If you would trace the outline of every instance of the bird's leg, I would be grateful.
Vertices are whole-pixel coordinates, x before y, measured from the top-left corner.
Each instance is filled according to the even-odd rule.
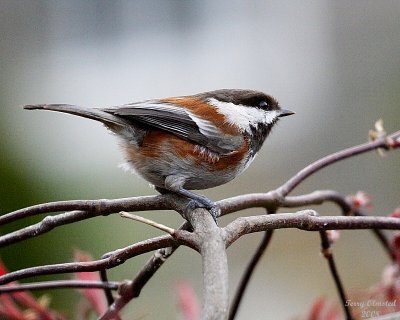
[[[196,208],[204,208],[208,210],[217,225],[217,218],[220,214],[220,210],[218,206],[213,201],[206,197],[202,195],[200,195],[190,191],[183,188],[178,189],[180,190],[175,191],[175,192],[188,198],[191,199],[188,204],[185,211],[185,214],[190,212]]]
[[[184,179],[176,176],[170,176],[166,177],[165,184],[165,188],[178,194],[186,197],[192,200],[188,204],[185,210],[185,215],[190,212],[196,208],[203,208],[207,209],[210,213],[215,222],[217,223],[217,218],[220,214],[220,210],[218,206],[213,201],[206,197],[202,195],[197,194],[182,187],[184,183]],[[164,191],[161,187],[156,189],[161,193]]]

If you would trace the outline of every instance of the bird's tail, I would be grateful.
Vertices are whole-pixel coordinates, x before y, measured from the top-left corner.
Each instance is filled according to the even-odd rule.
[[[29,110],[47,110],[61,112],[75,115],[99,121],[111,128],[120,127],[126,126],[127,122],[123,119],[115,116],[100,109],[86,108],[74,105],[62,104],[40,104],[36,105],[27,105],[22,108]]]

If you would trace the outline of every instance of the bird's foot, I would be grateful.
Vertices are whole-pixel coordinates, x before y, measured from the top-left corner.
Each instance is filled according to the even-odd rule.
[[[191,199],[193,200],[190,200],[185,209],[185,216],[187,217],[197,208],[204,208],[208,210],[211,216],[217,225],[218,225],[217,218],[219,217],[220,213],[220,208],[213,202],[207,198],[206,199],[205,197],[206,201],[202,201]]]

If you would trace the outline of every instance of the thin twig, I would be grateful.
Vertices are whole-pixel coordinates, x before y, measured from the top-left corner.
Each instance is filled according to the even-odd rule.
[[[67,273],[98,271],[115,267],[123,263],[128,259],[138,255],[156,250],[161,248],[174,246],[179,242],[169,235],[157,237],[139,242],[121,249],[116,250],[105,258],[88,262],[75,262],[47,265],[28,268],[8,273],[4,275],[0,276],[0,284],[5,284],[10,282],[35,276],[43,275]]]
[[[36,205],[17,210],[0,216],[0,226],[23,218],[30,217],[40,214],[47,213],[56,212],[73,211],[77,210],[90,212],[92,217],[102,215],[104,215],[121,211],[138,211],[159,210],[172,209],[175,207],[170,195],[159,195],[155,196],[143,196],[117,199],[81,200],[76,200],[60,201],[41,204]]]
[[[310,205],[321,204],[325,202],[331,202],[337,205],[341,210],[343,215],[366,216],[360,209],[354,209],[349,202],[346,197],[343,196],[336,191],[332,190],[319,190],[308,194],[296,196],[287,196],[283,202],[281,207],[297,207]],[[373,232],[383,247],[385,251],[391,260],[395,262],[395,256],[386,237],[382,231],[378,229],[372,229],[371,232]]]
[[[125,281],[120,287],[118,291],[118,295],[115,300],[113,300],[105,314],[102,315],[101,320],[112,319],[117,316],[122,309],[126,305],[133,299],[138,297],[142,289],[151,278],[154,274],[163,264],[167,258],[173,254],[177,247],[168,247],[156,251],[157,255],[155,253],[145,265],[139,272],[137,276],[131,281]]]
[[[41,222],[37,223],[7,234],[0,237],[0,247],[2,247],[16,243],[30,238],[35,237],[41,234],[46,233],[59,226],[64,225],[70,224],[82,220],[87,219],[92,217],[91,214],[85,211],[72,211],[70,212],[61,214],[54,216],[46,216]]]
[[[351,210],[351,205],[347,202],[345,197],[338,192],[334,190],[318,190],[308,194],[293,196],[286,196],[281,205],[282,207],[291,208],[296,208],[304,206],[319,205],[327,202],[331,202],[338,206],[341,210],[344,215]]]
[[[347,296],[344,289],[339,273],[336,266],[332,251],[331,250],[331,246],[327,234],[325,230],[319,232],[321,240],[321,250],[324,256],[327,260],[331,274],[333,278],[339,295],[342,307],[347,320],[351,320],[353,319],[350,308],[347,302],[348,302]]]
[[[114,298],[112,292],[109,288],[104,288],[104,291],[103,289],[107,302],[107,303],[109,306],[114,302]],[[99,271],[101,281],[105,282],[109,282],[107,272],[107,270],[105,269]]]
[[[242,299],[251,277],[257,265],[264,253],[269,244],[273,234],[274,230],[267,230],[264,234],[262,239],[257,249],[249,263],[240,281],[239,287],[237,289],[231,305],[228,320],[233,320],[235,317],[239,308],[240,303]]]
[[[123,301],[114,302],[113,296],[112,299],[108,299],[109,305],[113,305],[113,312],[117,313],[117,308],[122,307],[132,299],[137,298],[140,294],[142,289],[153,276],[166,261],[175,251],[179,246],[179,244],[172,247],[161,248],[155,251],[153,255],[139,271],[132,281],[125,282],[123,286],[123,290],[120,290],[120,296],[117,298]],[[191,225],[187,222],[186,222],[177,229],[187,231],[191,229]],[[111,254],[107,254],[102,257],[105,258]],[[112,317],[113,314],[109,315],[106,315]],[[112,293],[106,293],[110,295]],[[121,295],[125,295],[122,298]]]
[[[399,143],[393,143],[393,141],[397,141],[400,136],[400,131],[397,131],[388,136],[384,136],[372,141],[345,149],[329,155],[318,160],[312,163],[297,173],[280,187],[274,191],[281,197],[283,198],[293,190],[297,186],[303,181],[310,176],[323,168],[341,160],[349,158],[372,150],[382,148],[387,149],[392,148],[390,149],[399,148]]]
[[[255,216],[239,217],[222,229],[226,232],[226,243],[228,247],[239,238],[244,235],[251,233],[284,228],[295,228],[308,231],[364,229],[377,229],[400,230],[400,219],[391,217],[341,216],[317,216],[313,210],[304,210],[294,213],[282,213],[271,215],[261,215]]]
[[[50,289],[73,288],[98,289],[102,289],[117,290],[119,286],[119,282],[110,282],[94,281],[72,280],[58,280],[56,281],[45,281],[36,283],[20,284],[14,284],[10,285],[0,286],[0,294],[16,292],[22,291],[26,291]]]
[[[136,221],[141,222],[150,226],[154,227],[171,235],[172,235],[176,232],[175,231],[174,229],[146,218],[137,215],[131,214],[123,211],[119,213],[121,217],[131,219]]]
[[[390,259],[394,262],[396,261],[396,257],[387,238],[382,231],[383,230],[375,229],[370,230],[372,231],[379,242],[380,243]],[[353,213],[356,216],[368,216],[359,210]]]

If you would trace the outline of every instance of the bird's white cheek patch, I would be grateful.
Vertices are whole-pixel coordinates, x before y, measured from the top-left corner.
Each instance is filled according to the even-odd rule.
[[[241,131],[245,131],[249,132],[251,130],[250,126],[256,126],[261,123],[270,124],[275,121],[277,117],[277,113],[275,110],[271,111],[265,111],[257,108],[240,105],[219,101],[211,97],[208,102],[212,105],[216,107],[217,111],[225,116],[227,123],[237,126]]]
[[[277,111],[273,110],[273,111],[264,112],[264,123],[268,124],[272,124],[278,118],[278,114]]]

